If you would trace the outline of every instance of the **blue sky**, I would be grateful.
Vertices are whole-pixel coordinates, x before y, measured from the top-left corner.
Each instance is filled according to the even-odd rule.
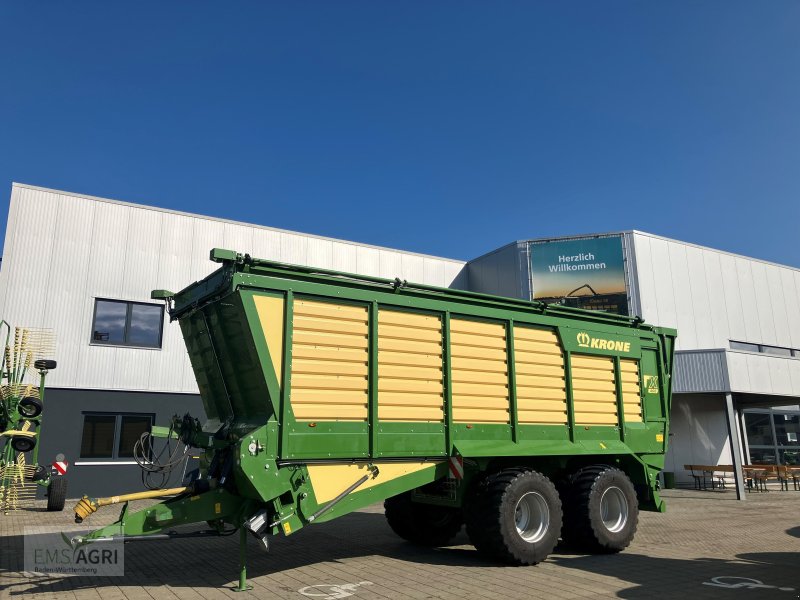
[[[466,260],[516,239],[635,228],[800,267],[800,2],[631,2],[594,0],[583,2],[239,2],[82,3],[7,1],[0,6],[0,221],[5,222],[11,180]]]

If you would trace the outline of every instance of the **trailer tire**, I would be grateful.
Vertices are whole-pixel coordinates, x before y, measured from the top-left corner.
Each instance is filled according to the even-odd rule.
[[[563,536],[564,542],[573,548],[594,553],[615,553],[625,549],[633,539],[638,525],[638,501],[634,487],[627,475],[619,469],[605,465],[593,465],[579,470],[570,479],[570,484],[564,491],[565,521]]]
[[[47,511],[62,511],[64,508],[66,500],[67,488],[67,480],[62,476],[54,476],[51,480],[47,487]]]
[[[14,450],[18,452],[26,453],[34,449],[36,445],[36,439],[31,437],[25,436],[12,436],[11,441],[11,445]]]
[[[43,408],[42,402],[37,398],[30,396],[23,397],[19,402],[18,407],[19,413],[25,418],[30,419],[38,417],[41,413]]]
[[[480,553],[506,563],[518,565],[532,565],[543,561],[554,549],[558,541],[562,524],[561,502],[555,487],[547,477],[538,472],[524,469],[507,469],[487,476],[475,486],[468,501],[466,513],[467,532],[472,543]]]
[[[414,544],[431,547],[447,545],[461,529],[463,520],[460,510],[448,507],[412,502],[410,491],[387,499],[384,503],[385,513],[389,526],[400,537]]]

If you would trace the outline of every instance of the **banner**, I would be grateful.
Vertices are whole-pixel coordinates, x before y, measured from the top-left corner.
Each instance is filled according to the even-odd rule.
[[[530,244],[531,267],[533,298],[546,302],[555,302],[580,308],[613,312],[628,315],[628,301],[626,289],[622,237],[615,236],[599,238],[568,240],[560,240]]]

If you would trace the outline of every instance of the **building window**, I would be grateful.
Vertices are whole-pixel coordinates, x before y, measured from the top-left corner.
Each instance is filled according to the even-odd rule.
[[[741,350],[753,352],[759,352],[759,345],[750,343],[735,341],[731,340],[730,345],[731,349],[736,350]]]
[[[162,305],[103,299],[96,299],[92,329],[91,344],[105,344],[117,346],[128,346],[150,348],[161,348],[164,309]]]
[[[82,436],[80,458],[105,459],[120,459],[133,457],[133,447],[143,433],[150,431],[154,421],[154,414],[84,413],[83,432]]]
[[[769,354],[788,357],[800,357],[800,350],[796,349],[760,344],[750,343],[730,340],[730,348],[734,350],[741,350],[745,351]]]
[[[795,465],[800,464],[800,412],[771,410],[745,410],[743,414],[744,429],[748,444],[749,452],[748,463],[753,464],[778,464]]]

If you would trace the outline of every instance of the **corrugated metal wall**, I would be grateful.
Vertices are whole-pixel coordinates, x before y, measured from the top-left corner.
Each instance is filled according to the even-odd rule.
[[[727,369],[733,392],[800,396],[800,359],[730,350],[730,340],[800,349],[800,270],[635,231],[634,241],[642,314],[647,322],[678,328],[677,350],[726,349]],[[718,388],[718,368],[711,358],[690,354],[676,361],[676,391],[708,391]]]
[[[247,252],[260,258],[377,276],[398,277],[409,281],[446,287],[467,288],[465,262],[369,246],[209,218],[27,186],[13,184],[0,279],[0,316],[15,325],[52,328],[56,332],[58,369],[48,377],[50,387],[109,389],[197,393],[197,389],[178,326],[165,324],[162,350],[93,345],[89,344],[95,297],[148,302],[150,290],[157,288],[180,289],[210,273],[217,266],[208,260],[208,251],[215,246]]]
[[[694,349],[728,348],[730,340],[786,347],[800,348],[800,270],[734,255],[721,251],[696,246],[643,233],[635,232],[634,241],[643,316],[648,322],[679,328],[677,350]]]

